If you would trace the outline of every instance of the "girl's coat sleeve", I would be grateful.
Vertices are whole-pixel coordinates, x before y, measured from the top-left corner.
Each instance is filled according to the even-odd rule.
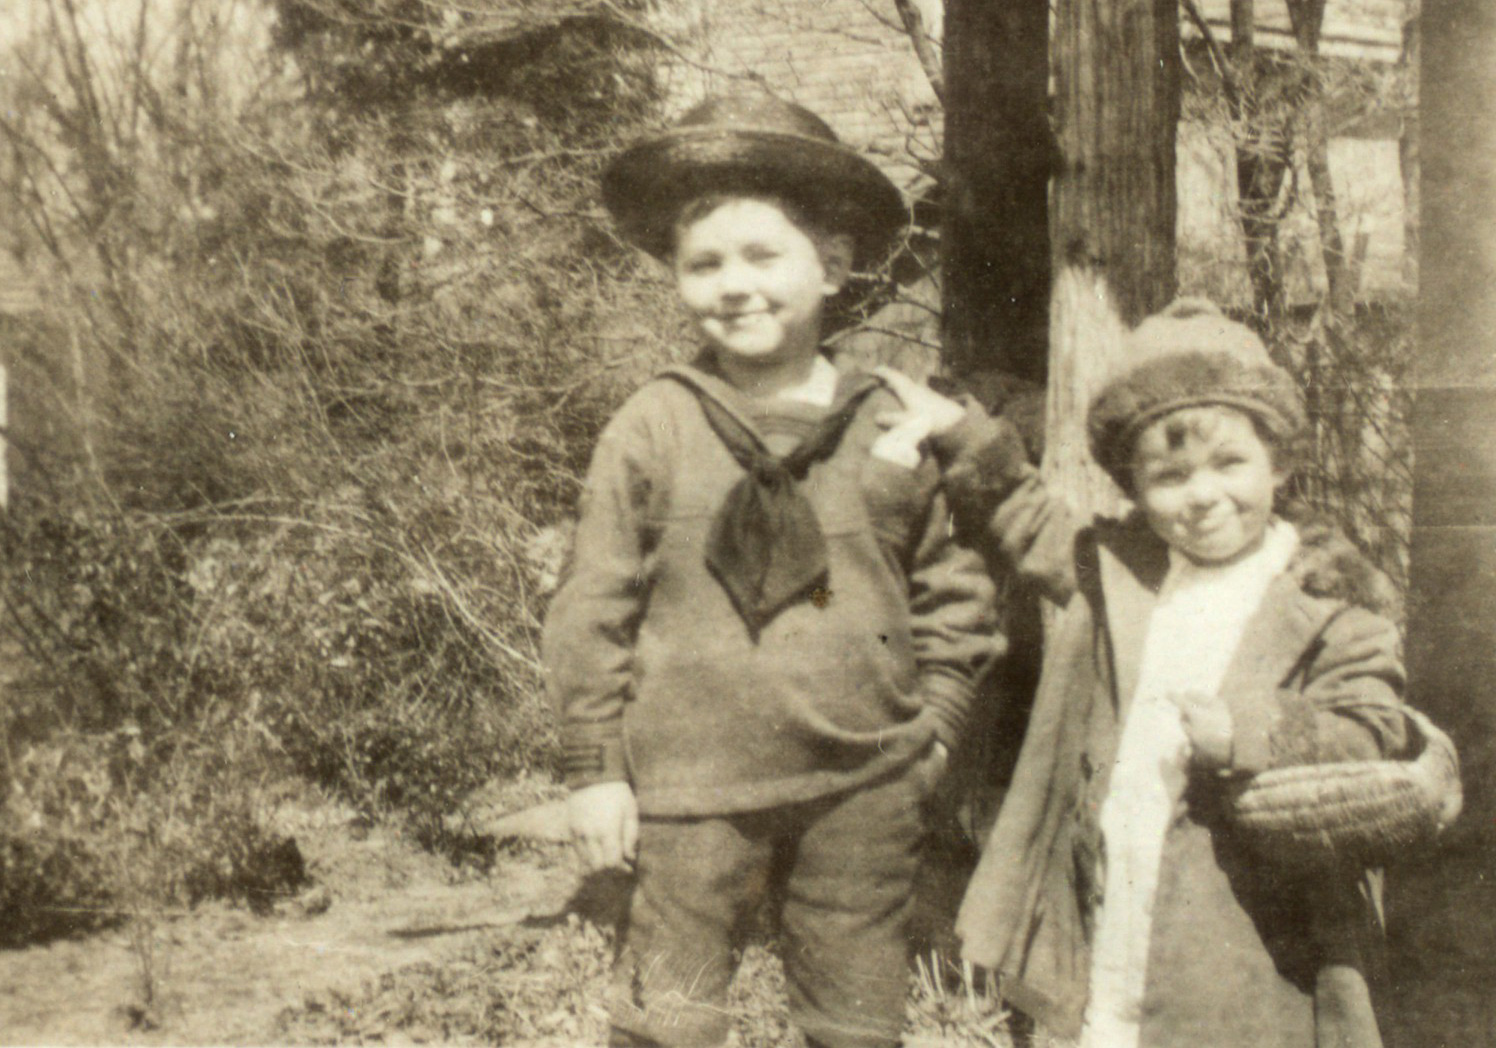
[[[1332,614],[1310,651],[1297,687],[1284,687],[1261,706],[1269,716],[1260,722],[1237,725],[1235,771],[1250,772],[1276,767],[1401,756],[1407,745],[1407,726],[1402,699],[1404,676],[1398,632],[1391,622],[1367,610],[1351,606]]]
[[[957,538],[988,556],[1000,558],[1057,604],[1065,604],[1076,589],[1075,544],[1079,528],[1067,506],[1051,494],[1028,458],[1016,428],[1007,419],[990,417],[976,404],[971,402],[966,419],[949,432],[932,440],[933,451],[942,468],[943,487],[950,504]]]

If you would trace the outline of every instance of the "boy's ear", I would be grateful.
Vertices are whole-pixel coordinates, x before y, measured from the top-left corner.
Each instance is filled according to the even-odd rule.
[[[825,276],[823,293],[828,297],[840,291],[850,277],[854,252],[854,241],[850,234],[839,233],[826,235],[820,249]]]

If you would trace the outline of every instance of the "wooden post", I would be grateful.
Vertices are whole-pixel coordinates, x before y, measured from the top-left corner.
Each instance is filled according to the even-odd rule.
[[[1496,119],[1496,7],[1487,0],[1424,0],[1422,11],[1420,290],[1413,426],[1415,469],[1408,659],[1410,700],[1451,733],[1462,756],[1466,800],[1464,814],[1444,843],[1389,871],[1387,892],[1391,991],[1383,1022],[1389,1045],[1407,1047],[1496,1044],[1496,793]]]
[[[1053,50],[1056,118],[1061,166],[1052,194],[1051,239],[1056,286],[1052,304],[1046,472],[1057,489],[1071,493],[1084,512],[1110,509],[1116,500],[1110,483],[1087,459],[1084,410],[1114,364],[1123,331],[1172,299],[1175,291],[1175,146],[1180,104],[1179,13],[1176,0],[1059,0]]]
[[[1046,0],[947,0],[944,36],[945,145],[944,150],[945,219],[942,230],[943,314],[943,357],[951,370],[962,377],[993,371],[1039,384],[1045,377],[1047,303],[1050,285],[1047,203],[1048,184],[1054,165],[1054,146],[1048,122],[1048,10]]]

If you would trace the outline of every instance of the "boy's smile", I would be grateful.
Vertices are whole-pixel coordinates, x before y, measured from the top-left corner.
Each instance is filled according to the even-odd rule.
[[[1175,421],[1181,413],[1167,416],[1147,427],[1137,440],[1133,455],[1135,497],[1151,528],[1166,543],[1200,564],[1226,564],[1258,549],[1273,512],[1274,495],[1286,476],[1273,465],[1271,451],[1259,436],[1250,417],[1232,408],[1190,408],[1188,421]]]
[[[763,199],[731,199],[679,231],[674,267],[680,297],[724,363],[768,367],[802,364],[813,359],[819,347],[823,300],[840,289],[849,265],[850,247],[837,243],[820,246],[776,205]]]

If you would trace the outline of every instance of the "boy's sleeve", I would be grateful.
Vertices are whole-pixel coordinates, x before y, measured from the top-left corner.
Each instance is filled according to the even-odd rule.
[[[1346,607],[1331,619],[1322,632],[1316,653],[1305,671],[1302,689],[1282,689],[1269,701],[1245,705],[1258,713],[1234,726],[1232,769],[1245,775],[1275,767],[1400,757],[1407,747],[1407,722],[1403,712],[1404,672],[1397,629],[1391,622],[1363,608]]]
[[[915,553],[909,580],[912,635],[919,676],[917,688],[923,700],[937,713],[937,738],[953,751],[962,737],[978,676],[1001,650],[1002,642],[995,629],[995,587],[980,554],[956,542],[943,495],[935,494],[924,531]]]
[[[565,779],[573,789],[602,782],[627,780],[622,727],[623,708],[631,686],[634,640],[645,597],[644,570],[647,509],[652,488],[648,459],[650,429],[632,401],[603,430],[587,473],[571,562],[547,613],[542,638],[542,653],[552,699],[559,708]]]
[[[966,398],[967,417],[953,429],[931,440],[931,448],[942,474],[942,483],[958,540],[990,557],[1000,557],[1024,579],[1037,586],[1052,600],[1063,605],[1075,590],[1074,545],[1078,527],[1063,499],[1052,496],[1036,468],[1030,463],[1021,436],[1009,420],[990,416],[973,400]]]

